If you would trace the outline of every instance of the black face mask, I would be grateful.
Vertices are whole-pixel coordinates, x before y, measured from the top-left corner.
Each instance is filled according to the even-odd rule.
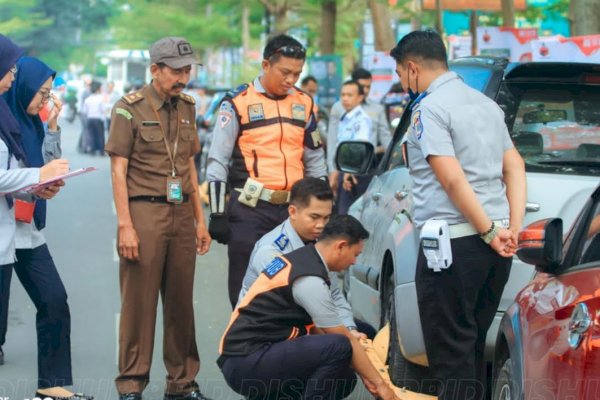
[[[416,84],[417,90],[415,91],[412,90],[410,86],[410,68],[408,71],[408,94],[411,100],[413,101],[417,99],[420,94],[420,93],[418,90],[418,75],[416,79]]]

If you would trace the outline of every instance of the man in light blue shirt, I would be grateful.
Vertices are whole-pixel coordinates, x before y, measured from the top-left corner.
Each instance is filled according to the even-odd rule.
[[[243,298],[259,275],[275,257],[285,254],[298,249],[309,243],[314,243],[323,230],[331,215],[333,203],[333,194],[326,181],[315,178],[307,177],[297,182],[292,186],[289,209],[289,217],[281,224],[261,238],[256,244],[250,257],[250,261],[244,278],[238,302]],[[366,337],[357,331],[351,308],[345,298],[338,278],[336,273],[329,273],[332,297],[338,316],[342,323],[358,337]]]

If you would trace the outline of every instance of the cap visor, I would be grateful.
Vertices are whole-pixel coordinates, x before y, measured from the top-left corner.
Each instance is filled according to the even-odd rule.
[[[184,57],[182,58],[178,58],[173,60],[163,61],[166,65],[174,69],[179,69],[194,64],[201,65],[203,64],[196,59],[197,58],[191,57]]]

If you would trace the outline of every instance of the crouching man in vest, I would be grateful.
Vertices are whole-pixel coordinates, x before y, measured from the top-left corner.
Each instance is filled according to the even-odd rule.
[[[305,50],[299,42],[290,36],[280,35],[271,39],[264,49],[261,76],[227,94],[221,105],[208,158],[207,175],[211,211],[209,231],[213,240],[228,244],[229,269],[228,286],[232,309],[236,304],[252,249],[257,240],[280,224],[286,219],[291,185],[306,176],[326,177],[326,168],[324,154],[313,111],[312,97],[294,86],[302,72],[306,55]],[[225,205],[225,193],[230,192],[230,201]]]
[[[340,320],[330,290],[329,272],[343,271],[353,264],[360,253],[369,234],[355,217],[345,215],[332,217],[324,229],[317,243],[308,245],[284,255],[275,258],[260,274],[245,296],[233,311],[230,322],[221,340],[218,363],[228,384],[233,390],[251,400],[287,398],[298,399],[343,399],[351,393],[356,383],[356,372],[361,377],[366,387],[373,395],[386,400],[398,400],[392,390],[371,364],[362,346]]]

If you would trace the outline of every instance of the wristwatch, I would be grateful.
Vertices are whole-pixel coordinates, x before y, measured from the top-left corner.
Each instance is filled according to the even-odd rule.
[[[499,227],[495,225],[495,224],[492,220],[492,224],[489,230],[482,234],[480,234],[480,238],[487,244],[489,245],[491,242],[497,235],[500,229]]]

